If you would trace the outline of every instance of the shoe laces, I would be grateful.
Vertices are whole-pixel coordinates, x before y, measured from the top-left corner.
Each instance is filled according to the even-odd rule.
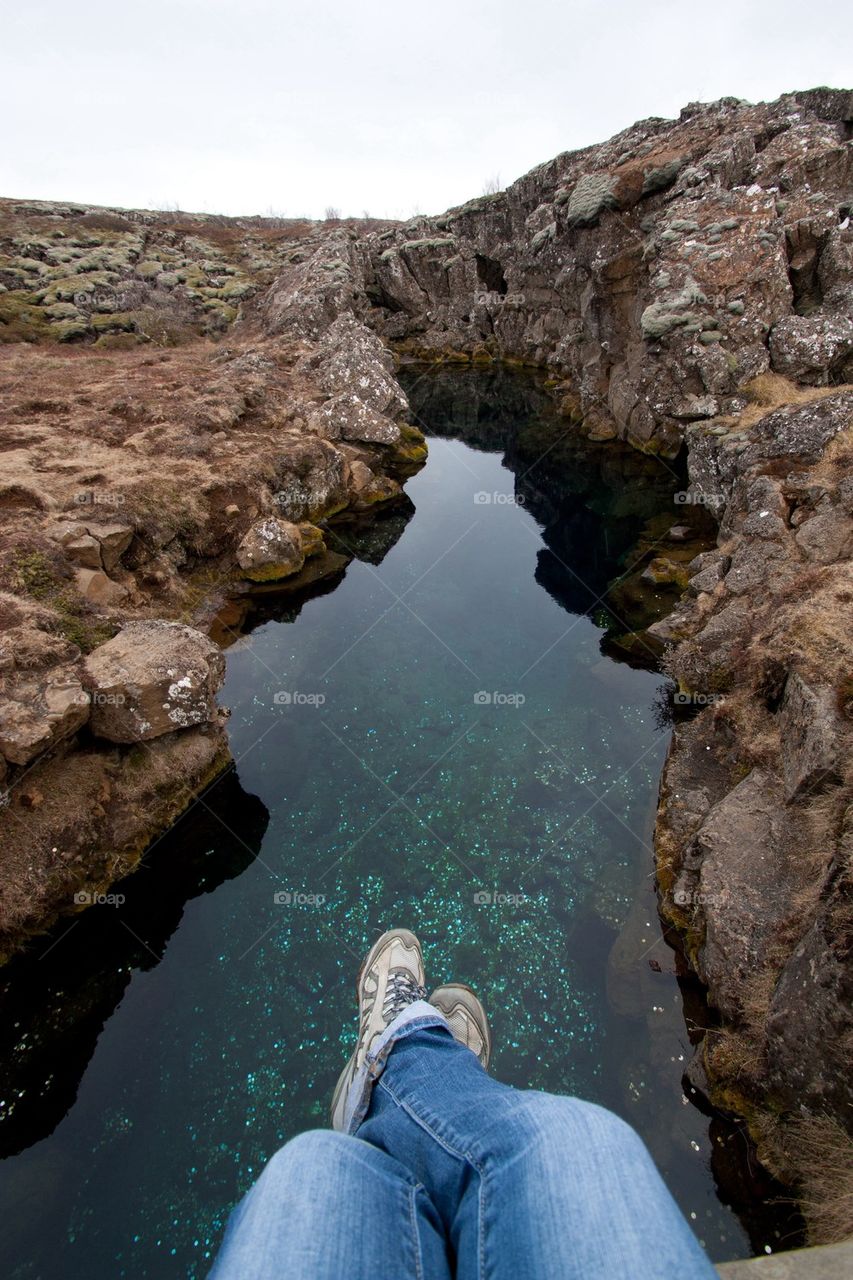
[[[383,1020],[387,1024],[400,1014],[405,1007],[418,1000],[426,1000],[427,992],[425,987],[417,983],[410,973],[405,970],[395,970],[388,977],[382,1009]]]

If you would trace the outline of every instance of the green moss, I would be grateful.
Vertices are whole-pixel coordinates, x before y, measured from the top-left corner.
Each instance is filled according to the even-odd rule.
[[[136,265],[135,270],[136,275],[144,279],[154,280],[163,270],[163,265],[159,260],[148,259]]]
[[[102,350],[121,351],[130,350],[145,342],[145,338],[138,334],[126,332],[102,334],[96,341],[94,346]]]
[[[121,330],[130,331],[134,329],[138,314],[137,312],[113,312],[111,313],[96,314],[91,317],[91,325],[97,333],[102,333]]]
[[[14,584],[17,589],[37,600],[44,601],[59,590],[61,581],[55,567],[44,553],[40,551],[14,552],[11,558],[11,568]]]
[[[34,342],[48,335],[49,325],[47,318],[41,309],[33,304],[32,295],[21,291],[10,291],[0,296],[0,343]]]
[[[80,316],[76,319],[70,319],[51,324],[48,330],[48,336],[59,342],[68,342],[83,338],[90,332],[90,328],[84,317]]]

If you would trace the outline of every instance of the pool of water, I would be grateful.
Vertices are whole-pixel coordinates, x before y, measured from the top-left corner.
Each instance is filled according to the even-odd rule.
[[[326,1124],[331,1089],[355,1037],[354,979],[360,957],[380,930],[395,923],[412,927],[423,940],[429,982],[463,979],[479,991],[493,1021],[494,1074],[515,1086],[572,1092],[612,1107],[639,1128],[697,1233],[716,1259],[750,1253],[748,1233],[717,1191],[712,1165],[733,1138],[686,1101],[681,1076],[692,1053],[683,1006],[696,996],[661,935],[654,896],[650,842],[657,788],[670,730],[659,714],[661,676],[608,657],[608,635],[626,624],[604,593],[656,521],[672,522],[672,491],[682,484],[670,469],[614,448],[568,445],[564,429],[542,438],[536,399],[523,379],[411,378],[413,404],[432,435],[428,465],[406,485],[409,501],[368,530],[338,525],[337,544],[356,556],[335,587],[299,601],[266,595],[229,648],[225,690],[235,767],[207,792],[121,888],[127,901],[63,922],[40,946],[2,972],[0,1143],[0,1270],[11,1278],[204,1276],[230,1208],[283,1140],[308,1127]]]

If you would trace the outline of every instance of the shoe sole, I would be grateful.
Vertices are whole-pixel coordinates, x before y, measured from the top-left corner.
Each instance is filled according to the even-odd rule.
[[[356,981],[356,991],[359,1008],[361,1004],[361,986],[363,978],[390,935],[400,938],[408,949],[414,949],[422,957],[420,943],[414,934],[406,929],[392,929],[382,934],[373,945],[364,959],[359,969]],[[333,1124],[341,1094],[345,1087],[358,1052],[358,1045],[342,1071],[334,1090],[331,1105],[331,1115]]]
[[[454,993],[457,1002],[463,1004],[480,1030],[483,1035],[486,1061],[483,1065],[486,1069],[491,1058],[492,1046],[491,1034],[487,1016],[481,1001],[472,988],[466,984],[460,983],[447,983],[436,989],[429,998],[429,1002],[444,1013],[449,1013],[448,1009],[443,1008],[441,1001],[437,1001],[433,998],[441,993],[450,992]]]

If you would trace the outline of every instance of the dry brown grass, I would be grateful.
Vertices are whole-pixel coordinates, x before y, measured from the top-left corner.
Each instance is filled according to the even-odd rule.
[[[797,1166],[803,1171],[801,1183],[801,1205],[807,1222],[810,1244],[827,1244],[840,1242],[853,1236],[853,1139],[836,1119],[826,1114],[797,1117],[786,1128],[785,1145],[795,1151]]]
[[[769,413],[787,405],[802,405],[823,399],[840,391],[853,390],[853,385],[847,384],[825,387],[804,386],[791,381],[776,373],[768,371],[753,379],[740,389],[748,399],[748,406],[738,415],[722,415],[713,421],[719,425],[736,426],[740,430],[748,430]]]

